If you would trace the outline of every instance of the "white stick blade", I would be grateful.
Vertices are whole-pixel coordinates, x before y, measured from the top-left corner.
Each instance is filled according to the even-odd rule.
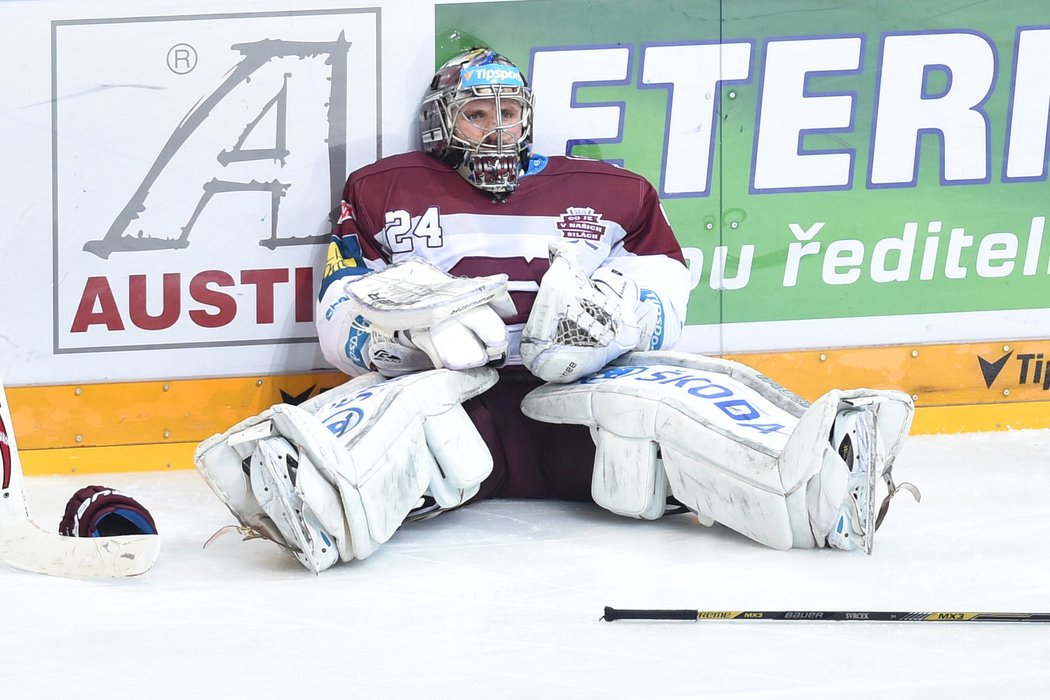
[[[134,535],[107,537],[68,537],[45,531],[27,519],[0,523],[0,560],[19,569],[49,575],[72,578],[124,577],[143,574],[151,568],[159,553],[160,539],[158,535]]]

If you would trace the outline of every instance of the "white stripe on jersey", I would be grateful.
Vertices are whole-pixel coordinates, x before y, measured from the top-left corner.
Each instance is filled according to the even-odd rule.
[[[529,261],[548,258],[550,241],[565,239],[557,225],[563,219],[559,216],[493,215],[470,213],[439,215],[440,245],[430,246],[428,237],[399,234],[396,247],[406,249],[406,241],[411,241],[411,251],[391,253],[392,262],[397,263],[412,258],[423,258],[446,272],[452,269],[465,258],[507,259],[517,258]],[[622,243],[626,235],[624,228],[617,222],[601,219],[607,230],[600,241],[580,241],[579,262],[588,275],[610,259],[637,258],[634,254],[624,250]],[[524,323],[508,324],[508,364],[521,365],[520,342]],[[535,293],[540,287],[535,281],[510,279],[508,283],[508,290]],[[392,251],[389,230],[377,233],[376,238],[384,249]],[[410,227],[414,231],[423,217],[413,217]]]
[[[424,258],[443,270],[450,270],[461,260],[468,257],[503,258],[522,258],[528,261],[548,257],[548,242],[564,238],[557,225],[561,218],[552,216],[494,215],[462,213],[439,215],[441,245],[431,246],[427,238],[421,237],[412,240],[411,251],[391,253],[394,263],[409,258]],[[621,249],[626,232],[619,223],[602,219],[607,231],[600,241],[586,241],[579,261],[589,275],[608,258],[615,247]],[[385,250],[404,249],[407,236],[402,234],[393,246],[388,239],[388,231],[382,231],[375,236]],[[535,291],[535,285],[517,288],[523,291]],[[413,231],[422,217],[413,217]]]

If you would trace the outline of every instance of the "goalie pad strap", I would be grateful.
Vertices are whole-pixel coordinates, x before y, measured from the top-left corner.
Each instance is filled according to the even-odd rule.
[[[607,431],[596,443],[596,453],[591,486],[592,497],[596,504],[612,512],[629,517],[653,520],[663,516],[670,488],[662,465],[657,457],[657,444],[652,441],[624,438]]]

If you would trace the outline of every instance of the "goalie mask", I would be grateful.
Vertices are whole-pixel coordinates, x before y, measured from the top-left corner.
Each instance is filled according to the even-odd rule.
[[[516,189],[520,175],[527,164],[531,142],[533,104],[532,93],[519,69],[505,57],[487,49],[475,48],[446,62],[433,77],[420,109],[422,150],[429,155],[445,162],[474,186],[486,192],[506,195]]]

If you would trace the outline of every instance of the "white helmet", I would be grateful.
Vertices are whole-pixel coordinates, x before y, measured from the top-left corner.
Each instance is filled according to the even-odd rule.
[[[452,167],[477,188],[487,192],[506,195],[517,188],[519,176],[527,166],[532,136],[533,97],[525,78],[514,64],[503,56],[485,48],[474,48],[449,60],[434,75],[420,109],[422,150]],[[478,100],[490,102],[493,121],[475,129],[475,139],[463,133],[463,124],[471,124],[470,118],[464,115],[464,107]]]

